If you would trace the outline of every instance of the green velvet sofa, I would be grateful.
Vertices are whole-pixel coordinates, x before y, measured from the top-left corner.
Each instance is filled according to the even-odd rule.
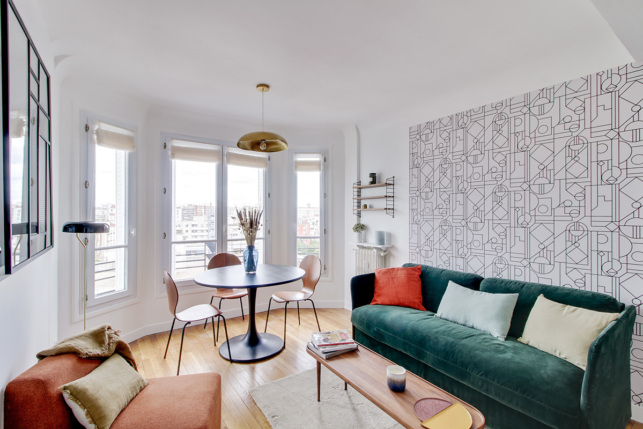
[[[410,308],[380,305],[369,305],[373,298],[375,275],[367,274],[353,277],[351,282],[353,335],[355,340],[478,408],[485,416],[489,428],[496,429],[562,428],[567,429],[624,429],[631,417],[630,386],[630,347],[636,310],[604,294],[541,284],[494,278],[484,279],[478,275],[441,269],[423,265],[421,277],[424,312]],[[553,301],[598,311],[620,313],[620,317],[605,328],[591,346],[585,371],[569,362],[516,341],[521,335],[532,307],[540,294]],[[471,289],[494,293],[519,293],[507,340],[501,341],[486,333],[434,317],[449,280]]]

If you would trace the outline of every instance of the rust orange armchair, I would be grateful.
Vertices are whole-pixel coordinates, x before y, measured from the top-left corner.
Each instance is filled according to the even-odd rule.
[[[221,376],[215,373],[205,373],[171,377],[153,378],[148,380],[149,384],[135,397],[119,415],[111,426],[114,429],[152,427],[156,428],[189,429],[197,428],[210,429],[221,429]],[[74,354],[63,354],[45,358],[18,376],[7,385],[5,393],[4,414],[4,427],[37,429],[54,428],[82,428],[66,404],[59,388],[62,385],[87,375],[101,363],[102,359],[83,359]]]

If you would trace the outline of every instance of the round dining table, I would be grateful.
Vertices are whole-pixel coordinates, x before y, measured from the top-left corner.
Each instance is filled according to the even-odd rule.
[[[231,338],[220,346],[219,352],[222,357],[233,362],[249,363],[264,360],[280,353],[284,348],[284,340],[273,334],[257,332],[255,318],[257,288],[273,286],[292,282],[301,279],[305,274],[304,270],[294,266],[263,264],[258,264],[256,273],[247,275],[242,265],[227,266],[208,270],[195,275],[194,280],[198,285],[215,288],[244,288],[248,290],[249,312],[249,319],[247,333]]]

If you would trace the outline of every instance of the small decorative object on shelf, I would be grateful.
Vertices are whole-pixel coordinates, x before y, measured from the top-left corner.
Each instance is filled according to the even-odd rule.
[[[263,211],[256,207],[244,208],[240,209],[236,209],[239,226],[245,237],[247,248],[243,253],[244,259],[243,263],[245,272],[248,274],[255,274],[256,272],[258,260],[258,251],[254,245],[257,233],[261,226],[261,219]]]
[[[369,184],[372,185],[377,183],[377,178],[376,173],[369,173]]]
[[[353,230],[356,234],[356,239],[357,243],[362,243],[364,240],[364,232],[366,228],[366,226],[359,222],[353,226]]]
[[[388,215],[394,217],[394,187],[395,177],[386,178],[385,182],[363,185],[361,181],[353,182],[353,214],[361,217],[362,211],[383,211]],[[362,190],[369,190],[372,188],[385,188],[384,194],[380,193],[373,195],[369,193],[362,195]],[[383,203],[369,205],[371,204],[364,204],[364,200],[380,200],[383,199]]]
[[[376,231],[376,237],[375,244],[380,245],[389,245],[390,243],[390,234],[389,232],[381,231]]]

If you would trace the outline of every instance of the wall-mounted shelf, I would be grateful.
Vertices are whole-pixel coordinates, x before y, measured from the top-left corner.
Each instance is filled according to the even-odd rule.
[[[355,183],[360,183],[360,185],[356,185],[354,184],[353,188],[356,189],[362,189],[375,188],[387,186],[387,184],[386,182],[371,184],[365,185],[361,185],[361,181]]]
[[[362,197],[354,198],[354,200],[363,200],[376,199],[380,199],[387,198],[386,195],[381,195],[383,196],[374,196]]]
[[[394,182],[395,176],[388,178],[385,182],[366,185],[362,185],[360,180],[353,184],[353,213],[359,217],[361,217],[361,212],[366,211],[384,211],[390,216],[394,217]],[[362,208],[361,201],[366,200],[377,200],[380,199],[384,199],[385,203],[384,207],[376,207]],[[369,195],[363,196],[361,191],[374,188],[385,188],[385,194]]]

